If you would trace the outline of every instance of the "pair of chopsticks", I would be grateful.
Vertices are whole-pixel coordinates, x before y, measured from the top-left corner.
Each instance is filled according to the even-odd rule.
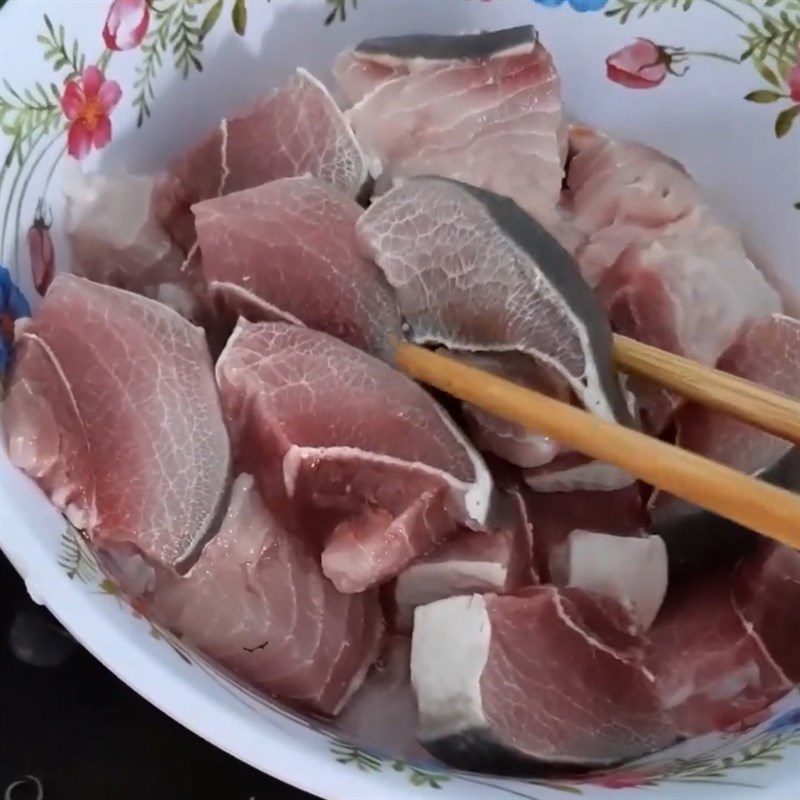
[[[540,432],[594,459],[620,467],[643,481],[787,545],[800,549],[800,495],[768,484],[699,455],[612,422],[449,357],[403,342],[396,348],[396,365],[410,376],[502,418]],[[622,336],[615,336],[615,360],[622,371],[645,377],[692,400],[727,414],[800,445],[800,400],[773,392],[750,382]]]

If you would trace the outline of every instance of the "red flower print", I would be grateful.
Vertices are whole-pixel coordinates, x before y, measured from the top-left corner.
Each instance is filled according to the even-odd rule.
[[[790,70],[787,76],[787,82],[789,86],[791,100],[797,103],[800,103],[800,48],[798,48],[797,58],[797,62]]]
[[[606,60],[607,76],[612,81],[627,87],[645,89],[657,86],[666,78],[671,62],[671,56],[664,48],[647,39],[639,38],[635,42],[608,56]]]
[[[102,148],[110,141],[112,130],[109,115],[121,97],[121,89],[116,81],[106,80],[102,72],[95,65],[84,68],[81,78],[67,82],[61,100],[62,109],[70,123],[68,138],[68,153],[76,159],[82,159],[88,154],[93,146],[98,149]]]
[[[111,4],[103,31],[103,38],[106,45],[110,50],[126,50],[135,48],[140,44],[147,32],[150,16],[148,0],[114,0]]]
[[[45,220],[44,203],[41,199],[37,206],[35,217],[33,222],[27,233],[27,240],[34,285],[39,295],[44,296],[54,276],[55,268],[55,257],[53,245],[49,230],[52,221]]]

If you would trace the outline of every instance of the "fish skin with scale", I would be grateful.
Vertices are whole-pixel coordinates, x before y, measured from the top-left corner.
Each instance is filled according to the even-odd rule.
[[[437,344],[466,351],[524,353],[560,371],[590,411],[630,427],[633,423],[613,367],[611,328],[609,323],[569,253],[538,223],[509,198],[447,178],[427,176],[408,180],[376,201],[357,223],[362,242],[396,291],[400,308],[411,329],[411,340],[421,344]]]

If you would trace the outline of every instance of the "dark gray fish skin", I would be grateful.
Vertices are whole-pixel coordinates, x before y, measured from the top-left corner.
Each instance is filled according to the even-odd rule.
[[[661,536],[666,544],[670,581],[685,579],[711,566],[729,564],[750,552],[757,546],[760,537],[750,529],[679,499],[675,500],[654,513],[652,532]],[[794,447],[786,453],[773,465],[754,476],[773,485],[793,491],[800,491],[800,448]]]
[[[436,176],[427,177],[456,184],[473,196],[483,205],[499,228],[536,262],[542,273],[562,297],[574,315],[583,322],[588,333],[590,348],[595,359],[602,388],[617,421],[629,427],[635,427],[635,422],[626,403],[617,379],[613,356],[613,341],[611,329],[607,318],[572,257],[542,225],[521,208],[510,198],[457,181]]]
[[[441,35],[415,34],[400,36],[374,38],[363,41],[354,49],[356,53],[379,56],[388,56],[400,59],[453,60],[468,60],[488,58],[512,51],[527,45],[533,50],[538,41],[538,34],[533,25],[525,25],[511,28],[474,34],[454,35]]]
[[[433,756],[442,762],[454,768],[472,772],[481,772],[510,777],[531,777],[564,774],[579,774],[594,769],[616,766],[619,762],[612,762],[601,764],[584,764],[564,762],[552,762],[534,758],[500,742],[487,729],[475,728],[429,741],[421,741],[422,746]]]
[[[186,575],[199,559],[205,546],[219,533],[226,516],[231,497],[233,481],[232,465],[230,463],[224,487],[205,532],[202,538],[196,542],[192,548],[181,555],[174,563],[174,571],[180,575]]]

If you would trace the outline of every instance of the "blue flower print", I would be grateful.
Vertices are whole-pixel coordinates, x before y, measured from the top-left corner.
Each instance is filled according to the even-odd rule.
[[[560,6],[566,1],[575,11],[582,12],[594,11],[602,9],[609,0],[535,0],[533,1],[545,6],[552,7]]]
[[[771,733],[780,733],[796,731],[800,731],[800,708],[794,708],[782,714],[771,721],[766,730]]]
[[[4,267],[0,266],[0,376],[4,373],[11,358],[14,334],[14,323],[18,318],[30,316],[31,310],[27,300],[22,293],[12,281],[9,271]]]

